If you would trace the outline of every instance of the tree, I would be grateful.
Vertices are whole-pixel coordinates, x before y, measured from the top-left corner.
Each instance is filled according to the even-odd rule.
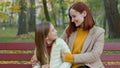
[[[49,12],[48,14],[47,4],[46,0],[43,0],[44,11],[45,15],[47,21],[50,21]]]
[[[109,38],[112,38],[110,39],[115,38],[120,38],[120,29],[119,31],[120,27],[120,15],[117,7],[118,3],[118,0],[104,0],[104,4],[105,8],[106,16],[108,22],[109,32]]]
[[[56,27],[57,27],[57,22],[56,24],[57,19],[56,16],[57,18],[56,13],[55,7],[57,7],[55,5],[57,4],[53,4],[56,2],[54,0],[50,0],[52,1],[49,3],[51,3],[52,13],[54,22]]]
[[[28,23],[28,30],[29,32],[33,32],[35,27],[35,21],[36,23],[35,18],[36,20],[35,11],[35,0],[30,0],[30,7],[29,11],[30,17]]]
[[[65,11],[64,0],[60,0],[60,5],[62,16],[62,23],[64,29],[65,27]]]
[[[21,6],[20,10],[21,10],[19,13],[18,26],[18,31],[17,35],[25,34],[28,33],[27,25],[26,18],[26,9],[25,0],[20,0],[19,5]]]

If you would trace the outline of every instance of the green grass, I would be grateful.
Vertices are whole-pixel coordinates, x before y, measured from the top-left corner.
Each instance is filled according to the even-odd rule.
[[[0,30],[0,42],[34,42],[34,38],[30,39],[18,39],[16,36],[17,32],[17,28],[13,27],[15,28],[12,27],[12,28],[9,27],[7,28],[4,30],[3,31],[1,27]],[[60,36],[63,32],[64,29],[58,28],[56,28],[58,32],[58,36]]]
[[[0,42],[33,42],[35,40],[31,39],[20,39],[16,38],[17,30],[17,28],[13,27],[9,28],[11,27],[6,28],[5,30],[2,30],[2,28],[0,28]]]
[[[120,51],[103,51],[104,54],[120,54]]]
[[[1,26],[0,29],[0,42],[34,42],[34,39],[20,39],[16,38],[17,30],[17,28],[15,27],[10,27],[12,28],[9,27],[4,30],[2,30]],[[105,42],[120,42],[120,39],[108,39],[106,35],[105,37]],[[58,27],[56,28],[58,32],[58,36],[60,37],[64,30],[64,29]]]
[[[105,38],[105,42],[120,42],[120,39],[111,39]]]
[[[34,42],[34,39],[17,39],[14,37],[0,37],[0,42]]]
[[[4,30],[3,31],[1,27],[0,30],[0,37],[15,37],[17,33],[17,28],[13,27],[15,28],[11,27],[12,28],[9,27],[7,28]]]
[[[120,42],[120,39],[109,39],[107,34],[106,36],[105,34],[105,42]]]

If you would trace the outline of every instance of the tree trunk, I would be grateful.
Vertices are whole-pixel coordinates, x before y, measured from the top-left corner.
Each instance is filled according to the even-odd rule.
[[[53,1],[51,1],[52,12],[55,25],[57,28],[56,18],[55,11],[54,8],[55,10],[54,6]]]
[[[105,29],[106,32],[107,31],[106,29],[107,27],[106,28],[107,23],[106,20],[106,16],[104,16],[103,25],[104,30]],[[105,32],[105,34],[107,33]]]
[[[120,38],[120,29],[119,31],[120,27],[120,17],[117,6],[118,4],[118,0],[104,0],[104,4],[106,13],[106,17],[108,21],[109,31],[109,38]]]
[[[31,3],[30,8],[30,16],[28,24],[28,30],[29,32],[33,32],[35,27],[36,21],[35,9],[34,5],[35,7],[35,0],[30,0],[30,5]]]
[[[25,34],[28,33],[27,27],[26,16],[26,12],[25,14],[26,8],[24,1],[26,0],[20,0],[20,3],[19,3],[21,7],[21,11],[19,13],[18,26],[18,31],[17,35]]]
[[[48,14],[47,4],[46,0],[43,0],[44,11],[45,15],[47,21],[50,21],[49,12]]]
[[[62,27],[65,28],[65,16],[64,5],[64,1],[60,1],[60,4],[62,16]]]

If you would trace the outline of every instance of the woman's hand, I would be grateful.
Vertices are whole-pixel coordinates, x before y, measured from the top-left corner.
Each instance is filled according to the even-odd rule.
[[[64,52],[66,53],[62,53],[62,58],[63,62],[74,62],[74,55],[69,52]]]
[[[37,63],[37,60],[34,59],[34,55],[31,59],[31,62],[33,68]]]
[[[62,58],[61,56],[63,63],[65,60],[65,53],[62,53]]]
[[[50,68],[50,65],[48,64],[44,65],[43,64],[41,68]]]

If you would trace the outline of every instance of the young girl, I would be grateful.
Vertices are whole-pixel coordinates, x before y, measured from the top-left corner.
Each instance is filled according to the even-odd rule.
[[[35,51],[34,56],[32,59],[32,60],[36,60],[37,61],[34,65],[34,61],[33,64],[33,68],[50,68],[48,67],[53,68],[70,68],[71,64],[71,63],[66,62],[62,62],[61,55],[62,57],[62,51],[63,53],[65,52],[69,52],[70,54],[70,51],[66,43],[61,39],[57,37],[57,32],[53,25],[51,23],[47,22],[48,23],[41,23],[37,25],[36,24],[35,33],[35,39],[36,47]]]

